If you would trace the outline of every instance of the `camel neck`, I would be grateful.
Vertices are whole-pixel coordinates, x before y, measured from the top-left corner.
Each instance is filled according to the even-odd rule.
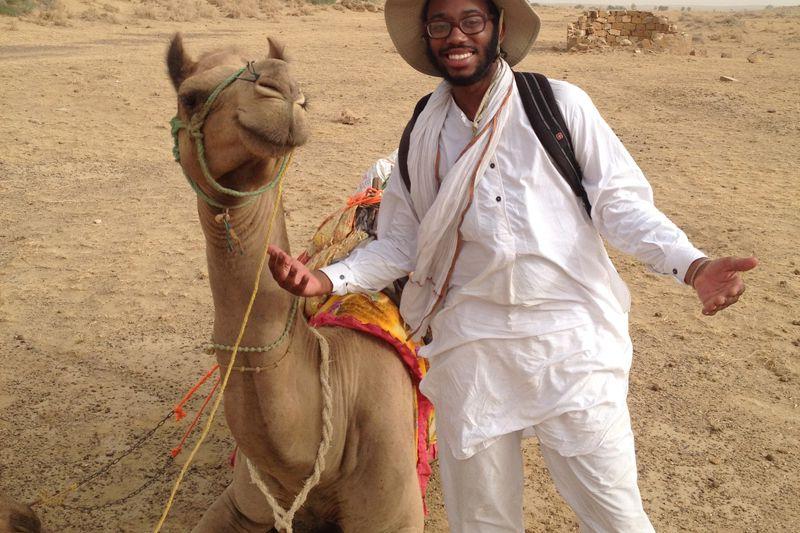
[[[277,191],[268,191],[252,204],[228,211],[228,230],[222,218],[225,212],[199,201],[198,206],[199,217],[206,239],[209,276],[215,310],[213,334],[214,343],[233,345],[238,335],[259,269],[259,265],[267,243],[267,234],[273,207],[279,210],[268,242],[288,250],[288,239],[280,200],[276,202]],[[292,304],[292,297],[278,286],[267,271],[262,273],[257,294],[241,344],[243,346],[265,346],[281,336],[284,331]],[[273,361],[288,348],[294,353],[294,346],[308,347],[310,334],[305,323],[297,315],[292,335],[269,352],[258,352],[237,357],[237,365],[260,366],[263,361]],[[291,367],[297,359],[290,353],[280,365]],[[222,353],[220,359],[226,363],[230,360],[229,354]]]

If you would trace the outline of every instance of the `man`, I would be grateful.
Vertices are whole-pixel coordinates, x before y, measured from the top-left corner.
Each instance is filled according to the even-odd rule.
[[[314,272],[273,246],[269,266],[279,285],[300,296],[379,290],[411,272],[401,303],[401,312],[417,338],[430,331],[433,340],[420,352],[430,360],[430,370],[420,387],[436,406],[442,483],[450,528],[457,532],[524,532],[522,509],[523,477],[521,438],[535,434],[552,479],[586,531],[652,532],[638,489],[633,439],[626,399],[632,349],[628,331],[629,294],[606,254],[601,238],[649,264],[651,268],[694,287],[708,316],[736,302],[745,289],[739,273],[756,267],[756,258],[707,259],[652,203],[652,192],[642,173],[584,92],[566,82],[551,80],[552,89],[569,129],[591,207],[591,218],[549,158],[528,121],[510,67],[526,56],[539,30],[539,20],[526,0],[387,0],[385,10],[388,30],[402,57],[419,72],[444,78],[419,116],[410,139],[408,159],[410,191],[395,169],[385,191],[379,216],[378,239],[341,262]]]

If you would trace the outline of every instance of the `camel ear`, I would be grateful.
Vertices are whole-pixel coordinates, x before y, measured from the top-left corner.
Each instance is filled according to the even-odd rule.
[[[167,65],[170,77],[177,92],[180,86],[195,68],[196,64],[188,55],[185,51],[182,40],[182,34],[176,33],[173,38],[167,53]]]
[[[286,54],[285,45],[279,41],[269,36],[268,41],[269,48],[268,57],[271,58],[281,60],[288,62],[290,57]]]

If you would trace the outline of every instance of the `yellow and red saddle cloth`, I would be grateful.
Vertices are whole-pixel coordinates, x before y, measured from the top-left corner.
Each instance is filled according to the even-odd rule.
[[[417,452],[417,470],[423,501],[431,471],[430,464],[437,456],[433,404],[419,391],[419,384],[427,370],[427,361],[418,355],[419,346],[411,340],[397,306],[386,294],[380,292],[371,294],[353,293],[342,296],[334,295],[326,298],[306,300],[305,311],[311,326],[339,326],[367,333],[383,340],[392,346],[408,371],[414,385],[417,420],[415,440]],[[304,257],[309,268],[316,269],[343,258],[359,244],[369,238],[369,232],[360,226],[371,223],[380,200],[380,190],[369,189],[349,199],[346,207],[325,219],[318,229]]]

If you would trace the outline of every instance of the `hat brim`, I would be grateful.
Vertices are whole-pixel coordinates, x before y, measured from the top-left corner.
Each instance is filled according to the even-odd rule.
[[[406,62],[418,71],[431,76],[442,77],[441,73],[429,59],[426,51],[427,45],[421,15],[425,0],[387,0],[384,9],[386,23],[389,34],[397,50]],[[527,0],[491,0],[499,10],[504,10],[505,37],[501,45],[506,54],[506,61],[513,67],[527,55],[538,35],[541,21]]]

